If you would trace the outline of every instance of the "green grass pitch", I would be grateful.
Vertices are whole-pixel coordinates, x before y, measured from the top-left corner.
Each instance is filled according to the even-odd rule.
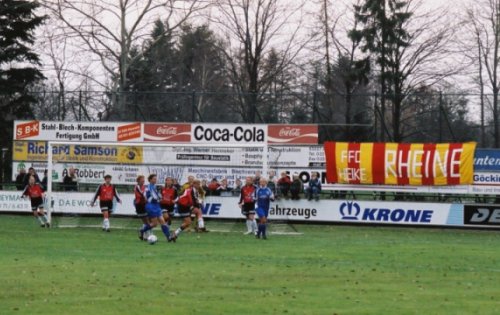
[[[309,225],[296,226],[303,235],[272,235],[265,241],[242,235],[243,223],[206,222],[210,229],[230,231],[202,234],[184,233],[175,245],[166,243],[158,230],[154,233],[162,240],[154,246],[139,241],[133,229],[117,229],[107,234],[95,228],[55,228],[48,230],[39,228],[32,217],[1,215],[0,220],[0,314],[340,314],[500,314],[500,234],[495,231],[484,231]],[[140,225],[137,220],[128,219],[130,226]]]

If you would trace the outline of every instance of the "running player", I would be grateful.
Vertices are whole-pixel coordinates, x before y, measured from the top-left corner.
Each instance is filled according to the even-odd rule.
[[[188,176],[188,181],[181,186],[179,193],[182,194],[183,194],[186,189],[191,188],[195,179],[195,177],[191,175]]]
[[[47,216],[44,212],[44,205],[43,198],[45,194],[44,191],[39,183],[36,183],[36,179],[33,175],[29,175],[28,184],[23,191],[22,198],[26,197],[30,198],[31,204],[31,208],[34,216],[39,222],[41,227],[50,227]]]
[[[99,204],[103,217],[103,225],[102,227],[103,231],[110,232],[110,223],[109,219],[110,215],[113,211],[113,199],[116,199],[117,202],[121,204],[121,200],[119,196],[115,186],[111,184],[112,176],[110,175],[105,175],[104,180],[105,182],[98,187],[94,196],[91,203],[92,208],[95,204],[98,197],[99,199]]]
[[[196,222],[196,226],[195,231],[198,232],[207,232],[209,231],[205,228],[202,209],[203,207],[203,203],[206,196],[206,192],[201,185],[201,181],[200,183],[197,187],[194,192],[195,192],[196,199],[198,200],[198,204],[193,208],[192,213],[192,217],[194,217]]]
[[[170,231],[168,226],[162,215],[162,211],[160,205],[161,197],[156,187],[157,178],[156,174],[152,174],[148,176],[148,180],[149,184],[146,186],[145,193],[145,197],[147,201],[146,206],[146,210],[151,223],[145,225],[143,228],[139,230],[139,238],[144,240],[144,233],[152,229],[158,225],[158,222],[161,226],[161,229],[168,241],[170,241]]]
[[[196,208],[201,208],[199,200],[197,198],[198,194],[197,191],[200,187],[201,183],[199,180],[193,180],[193,186],[185,189],[183,194],[178,197],[176,201],[177,202],[179,215],[183,220],[181,225],[175,232],[172,236],[171,240],[175,241],[183,231],[191,225],[191,212]]]
[[[257,208],[256,210],[259,220],[258,231],[256,237],[260,239],[261,235],[263,239],[267,239],[266,229],[267,227],[267,218],[269,213],[270,205],[271,201],[274,201],[274,195],[272,191],[267,186],[267,181],[265,178],[261,178],[259,182],[259,186],[255,192],[255,196],[257,204]]]
[[[256,187],[253,183],[253,178],[247,175],[245,185],[241,189],[239,203],[239,207],[241,208],[242,214],[246,217],[246,221],[247,231],[245,235],[255,234],[257,231],[257,224],[255,218],[255,195]]]
[[[174,184],[173,178],[167,177],[165,180],[165,184],[161,191],[161,199],[160,204],[162,211],[164,219],[170,227],[171,221],[173,217],[174,213],[175,201],[178,197],[178,193],[176,188]]]
[[[145,183],[145,178],[143,175],[139,175],[136,180],[137,184],[134,189],[134,193],[135,197],[134,200],[134,204],[136,211],[137,217],[140,218],[143,223],[142,229],[143,228],[148,224],[149,224],[149,220],[145,207],[146,203],[146,199],[144,195],[146,187],[144,183]]]

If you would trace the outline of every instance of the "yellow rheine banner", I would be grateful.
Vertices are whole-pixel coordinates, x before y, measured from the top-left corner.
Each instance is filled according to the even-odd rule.
[[[55,161],[62,162],[87,163],[93,162],[98,163],[125,164],[139,164],[143,163],[143,148],[134,146],[105,146],[97,144],[59,145],[52,145],[53,158]],[[35,162],[40,161],[47,161],[48,143],[45,141],[14,141],[13,146],[13,161],[31,161]]]
[[[414,144],[404,143],[364,143],[326,142],[324,146],[327,172],[327,181],[331,183],[352,184],[414,185],[419,186],[460,185],[473,183],[473,165],[476,143],[471,142],[467,143]]]

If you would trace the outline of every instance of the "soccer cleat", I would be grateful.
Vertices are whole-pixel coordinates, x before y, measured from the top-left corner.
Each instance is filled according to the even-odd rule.
[[[45,227],[48,228],[50,228],[50,223],[46,222],[48,223],[45,223]]]
[[[248,231],[243,233],[245,235],[249,235],[254,234],[252,231]]]
[[[262,237],[263,240],[267,240],[267,235],[264,234]]]
[[[144,241],[145,240],[144,235],[143,231],[142,233],[141,230],[138,230],[138,236],[141,241]]]
[[[41,228],[45,228],[46,227],[45,224],[42,223],[40,226]]]
[[[109,232],[108,233],[111,231],[109,230],[111,229],[107,228],[106,227],[105,232]]]
[[[174,233],[174,235],[168,238],[168,242],[174,242],[175,244],[177,237]]]
[[[260,239],[260,235],[258,234],[257,234],[254,236],[258,239]]]

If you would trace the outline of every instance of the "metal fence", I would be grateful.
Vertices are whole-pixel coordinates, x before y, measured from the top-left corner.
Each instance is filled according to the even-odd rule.
[[[228,92],[187,91],[179,92],[130,92],[118,93],[95,91],[44,91],[34,93],[33,118],[45,120],[96,121],[154,121],[187,122],[248,123],[314,123],[320,125],[320,140],[375,141],[432,142],[457,141],[477,141],[481,147],[490,147],[494,146],[493,133],[492,95],[456,94],[433,92],[406,94],[399,110],[399,125],[395,124],[395,106],[391,101],[395,95],[386,95],[384,105],[379,94],[327,94],[321,91],[276,93],[247,94]],[[399,130],[400,136],[395,140],[395,128]]]

